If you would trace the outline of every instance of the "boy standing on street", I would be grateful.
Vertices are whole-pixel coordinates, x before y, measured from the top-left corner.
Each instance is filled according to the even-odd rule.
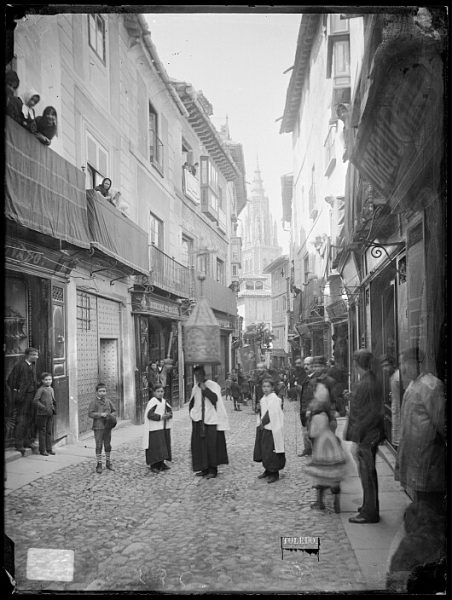
[[[114,470],[111,464],[110,454],[111,452],[111,432],[112,426],[108,421],[113,420],[116,425],[116,410],[113,404],[106,396],[107,392],[105,384],[99,383],[96,387],[96,398],[90,403],[88,416],[93,419],[93,427],[96,449],[96,457],[97,463],[96,470],[97,474],[102,472],[102,447],[104,446],[106,458],[106,468],[114,472]]]
[[[56,412],[56,406],[54,394],[54,389],[51,387],[52,383],[52,375],[47,372],[41,374],[41,385],[38,389],[34,397],[34,401],[36,406],[37,423],[39,438],[39,451],[42,456],[54,455],[55,453],[52,449],[52,432],[53,416]]]

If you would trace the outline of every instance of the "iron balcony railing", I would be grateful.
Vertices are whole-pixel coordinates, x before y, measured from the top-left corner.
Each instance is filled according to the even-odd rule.
[[[206,298],[211,308],[218,311],[233,315],[236,315],[237,311],[237,303],[236,296],[231,289],[212,278],[207,276],[202,282],[198,279],[199,271],[194,271],[195,283],[195,293],[197,298],[201,298],[201,289],[202,291],[202,296]]]
[[[153,244],[149,244],[149,266],[151,273],[152,284],[162,289],[184,297],[190,297],[190,269],[186,266],[178,262]]]

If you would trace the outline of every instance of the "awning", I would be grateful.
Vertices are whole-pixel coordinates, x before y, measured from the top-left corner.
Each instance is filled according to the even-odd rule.
[[[148,240],[146,232],[122,213],[100,194],[92,190],[87,190],[86,195],[88,210],[89,229],[91,236],[91,245],[110,257],[134,270],[144,274],[149,274],[148,257]]]
[[[85,190],[85,177],[82,171],[64,159],[50,148],[39,142],[37,138],[9,117],[6,117],[5,126],[6,145],[5,150],[5,217],[27,228],[67,242],[79,247],[86,248],[90,247]]]

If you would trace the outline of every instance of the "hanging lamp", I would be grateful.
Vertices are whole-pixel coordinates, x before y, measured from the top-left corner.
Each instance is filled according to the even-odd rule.
[[[184,355],[185,363],[190,364],[213,364],[211,365],[221,364],[220,351],[220,328],[217,320],[207,301],[203,296],[203,282],[206,276],[201,274],[197,276],[201,283],[201,287],[200,298],[189,317],[184,325]]]

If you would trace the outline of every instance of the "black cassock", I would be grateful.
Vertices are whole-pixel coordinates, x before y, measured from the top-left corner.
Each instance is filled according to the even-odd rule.
[[[221,464],[229,464],[225,436],[225,431],[217,431],[217,425],[207,425],[200,421],[192,421],[192,427],[191,446],[193,471],[201,471],[206,470],[210,467],[216,467]],[[203,396],[207,397],[215,407],[217,400],[217,395],[207,388],[203,392]],[[189,412],[193,408],[194,402],[193,397],[189,405]]]

